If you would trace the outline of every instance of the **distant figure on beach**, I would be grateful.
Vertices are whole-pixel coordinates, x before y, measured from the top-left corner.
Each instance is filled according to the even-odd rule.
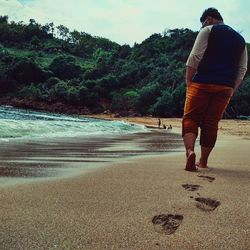
[[[161,124],[161,119],[159,117],[158,122],[158,128],[160,128]]]
[[[168,129],[172,129],[172,125],[170,124],[168,127]]]
[[[166,129],[166,125],[164,123],[163,125],[163,129]]]
[[[186,64],[186,86],[187,84],[186,98],[182,123],[182,134],[186,151],[186,165],[185,169],[188,171],[196,171],[196,166],[202,168],[207,168],[208,157],[215,145],[217,137],[218,123],[222,117],[225,110],[232,96],[240,84],[247,70],[247,50],[244,38],[229,26],[224,24],[221,14],[214,8],[208,8],[203,13],[200,19],[202,27],[196,39],[193,47]],[[198,164],[195,164],[195,156],[194,148],[196,139],[198,135],[198,126],[201,130],[200,140],[201,152],[201,157]]]

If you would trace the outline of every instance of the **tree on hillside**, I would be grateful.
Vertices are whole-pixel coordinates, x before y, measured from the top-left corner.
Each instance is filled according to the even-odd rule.
[[[3,23],[7,24],[8,22],[8,16],[6,15],[4,16],[0,16],[0,23]]]
[[[43,82],[49,77],[49,73],[43,70],[37,63],[30,59],[26,58],[19,58],[14,64],[10,66],[6,73],[8,78],[8,79],[12,79],[22,84],[36,83]]]
[[[59,57],[55,57],[51,64],[50,63],[49,70],[51,70],[53,72],[55,76],[61,79],[66,80],[64,79],[69,79],[77,77],[81,74],[81,68],[80,66],[76,64],[76,61],[74,57],[66,56],[57,56]]]
[[[68,42],[75,44],[73,45],[78,45],[80,40],[81,35],[80,32],[79,32],[75,30],[71,32],[70,33],[70,41]]]
[[[237,116],[241,115],[250,116],[250,90],[250,77],[248,76],[240,86],[236,93],[233,97],[227,110],[227,114],[228,116],[233,115],[234,117]]]
[[[69,38],[70,33],[68,28],[62,25],[60,25],[55,28],[57,28],[59,37],[63,40],[68,41],[70,40],[70,36]]]
[[[164,117],[171,117],[174,115],[174,111],[175,101],[173,98],[171,91],[168,89],[166,89],[162,94],[162,96],[158,97],[156,102],[154,103],[153,107],[153,111],[154,115]]]
[[[138,90],[138,97],[136,103],[136,108],[142,115],[149,114],[152,112],[152,105],[156,102],[157,98],[161,95],[161,89],[159,83],[155,82],[152,82]]]

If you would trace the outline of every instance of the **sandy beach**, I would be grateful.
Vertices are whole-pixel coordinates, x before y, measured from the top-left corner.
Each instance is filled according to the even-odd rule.
[[[73,177],[41,182],[0,188],[0,249],[172,249],[220,249],[245,250],[250,249],[250,159],[249,151],[250,147],[250,121],[235,121],[223,120],[220,125],[218,142],[209,162],[209,169],[199,170],[199,172],[190,172],[184,171],[185,159],[183,153],[177,152],[170,154],[162,153],[156,156],[146,156],[128,159],[121,162],[111,163],[106,167]],[[117,118],[132,122],[153,125],[157,125],[157,118]],[[180,119],[162,119],[162,124],[172,125],[175,132],[180,132]],[[107,116],[101,118],[112,119]]]
[[[245,139],[250,139],[250,122],[247,120],[239,120],[222,119],[219,124],[219,136],[224,135],[235,135]],[[100,114],[102,115],[97,115],[85,116],[87,117],[91,117],[100,119],[115,120],[122,120],[133,123],[140,124],[141,124],[158,127],[158,118],[150,117],[116,117],[112,114]],[[172,126],[174,131],[178,133],[182,132],[181,131],[181,118],[160,118],[161,122],[161,128],[165,123],[166,127],[167,127],[171,125]]]

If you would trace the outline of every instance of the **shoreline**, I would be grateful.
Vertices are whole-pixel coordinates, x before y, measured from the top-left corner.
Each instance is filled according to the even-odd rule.
[[[35,102],[31,99],[21,99],[9,97],[5,98],[0,98],[0,105],[7,106],[11,106],[15,108],[30,109],[34,111],[57,113],[57,114],[74,115],[91,118],[110,120],[126,121],[131,123],[142,124],[146,126],[152,126],[156,128],[158,127],[158,118],[162,119],[161,120],[161,127],[164,123],[167,127],[171,124],[174,132],[180,133],[181,129],[181,118],[169,118],[146,116],[120,116],[116,117],[116,114],[93,114],[88,110],[83,107],[76,107],[72,106],[68,107],[66,104],[59,102],[51,104],[44,102]],[[250,139],[250,120],[240,119],[235,119],[222,119],[219,125],[219,134],[221,133],[224,135],[234,135],[239,136],[243,138]]]
[[[100,137],[62,138],[18,140],[17,141],[3,142],[0,147],[0,187],[4,187],[10,185],[15,185],[27,183],[61,179],[84,174],[85,173],[118,162],[136,159],[141,157],[154,156],[176,152],[183,151],[183,146],[178,135],[167,131],[162,131],[149,130],[138,132],[119,135],[108,135]]]
[[[158,127],[158,118],[162,119],[161,120],[161,127],[164,123],[165,124],[167,128],[170,124],[172,127],[172,131],[176,133],[181,133],[181,118],[166,118],[146,116],[147,117],[116,117],[115,118],[113,114],[100,114],[96,115],[80,115],[83,117],[95,118],[99,119],[114,120],[130,122],[131,123],[142,124],[146,126],[153,126]],[[241,138],[248,139],[250,139],[250,121],[248,120],[230,119],[222,119],[219,124],[218,129],[218,134],[219,136],[223,135],[228,136],[237,136]]]

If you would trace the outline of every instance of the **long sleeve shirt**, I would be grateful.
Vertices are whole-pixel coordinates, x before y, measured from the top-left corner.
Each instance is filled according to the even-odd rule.
[[[206,76],[207,72],[215,72],[215,74],[224,74],[223,70],[226,67],[221,67],[220,66],[221,70],[213,71],[213,67],[218,69],[220,65],[216,65],[222,62],[221,61],[221,57],[225,56],[225,58],[227,54],[232,54],[235,49],[233,45],[236,44],[233,40],[239,39],[240,35],[235,32],[232,28],[223,24],[224,25],[211,25],[207,26],[200,31],[196,39],[191,52],[185,65],[193,68],[197,70],[198,75],[200,70],[202,76],[196,78],[203,80],[204,78],[204,84],[210,78]],[[237,63],[236,67],[231,67],[230,69],[234,68],[236,71],[236,75],[234,80],[239,79],[243,79],[245,74],[247,70],[247,64],[248,56],[246,44],[245,47],[242,51],[239,60],[237,58]],[[221,55],[218,52],[218,48],[224,50],[225,44],[228,44],[228,48],[223,51]],[[221,32],[228,34],[225,38],[221,36]],[[232,57],[228,57],[227,60],[232,61],[236,56]],[[212,53],[214,58],[213,63],[210,59]],[[205,73],[204,67],[208,68],[210,69]],[[222,61],[225,65],[227,64],[226,59]],[[222,80],[228,81],[228,79],[221,77]],[[216,76],[214,79],[219,81],[220,77],[216,78]],[[217,46],[217,42],[221,47],[215,48]],[[227,28],[230,32],[225,31]],[[201,61],[207,61],[205,63]],[[201,67],[204,63],[203,68]],[[212,38],[210,37],[212,33]]]

